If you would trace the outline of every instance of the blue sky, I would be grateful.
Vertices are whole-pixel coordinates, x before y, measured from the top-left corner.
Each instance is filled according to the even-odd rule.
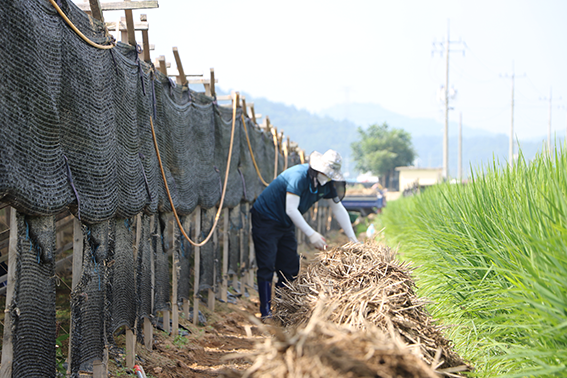
[[[316,113],[341,102],[376,103],[389,110],[412,117],[425,117],[443,120],[442,104],[438,101],[438,92],[445,79],[445,59],[438,53],[432,56],[433,44],[446,38],[449,23],[451,40],[466,43],[452,45],[458,52],[450,53],[450,87],[456,88],[457,96],[452,102],[451,120],[457,121],[459,112],[463,113],[463,123],[468,126],[508,134],[510,126],[510,79],[501,76],[511,74],[513,65],[517,76],[515,86],[515,135],[521,139],[547,135],[550,88],[552,88],[552,129],[563,138],[567,128],[567,24],[567,1],[557,0],[428,1],[408,0],[295,1],[210,1],[160,0],[160,8],[135,12],[135,19],[142,13],[148,14],[150,42],[156,46],[151,59],[163,54],[175,66],[171,47],[178,46],[186,73],[208,73],[213,66],[221,88],[241,91]],[[120,17],[121,12],[104,12],[107,22]]]

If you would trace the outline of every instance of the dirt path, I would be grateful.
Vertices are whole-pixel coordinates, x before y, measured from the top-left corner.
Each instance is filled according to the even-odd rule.
[[[183,318],[179,319],[182,335],[174,337],[158,330],[154,330],[154,349],[150,352],[146,350],[138,343],[137,348],[137,363],[142,365],[148,377],[163,378],[204,377],[218,377],[224,369],[232,369],[243,370],[251,365],[243,359],[229,360],[223,359],[228,355],[236,353],[244,353],[254,348],[255,341],[265,338],[249,318],[256,313],[258,306],[258,299],[253,292],[250,298],[243,297],[237,300],[236,304],[217,302],[214,314],[204,308],[203,313],[207,318],[207,324],[196,327]],[[121,366],[124,361],[119,358],[110,361],[110,377],[127,376],[128,370]]]
[[[217,301],[214,312],[209,311],[204,304],[200,307],[207,320],[206,324],[195,327],[184,318],[180,317],[179,321],[181,332],[185,331],[185,335],[171,336],[154,328],[154,349],[149,353],[141,344],[137,344],[137,363],[143,366],[148,378],[219,377],[224,369],[244,370],[250,366],[250,362],[242,358],[228,360],[224,358],[232,354],[245,353],[253,349],[256,342],[264,340],[267,335],[260,332],[257,326],[249,317],[259,318],[259,302],[256,290],[248,290],[248,294],[236,299],[236,303],[221,303]],[[121,356],[116,358],[111,358],[109,364],[110,377],[128,377],[131,370],[124,368],[124,358]],[[302,265],[307,264],[316,251],[304,244],[299,246],[299,251],[304,257]],[[333,231],[330,240],[337,244],[346,242],[347,238],[341,233]],[[117,341],[120,347],[124,340],[118,338]]]

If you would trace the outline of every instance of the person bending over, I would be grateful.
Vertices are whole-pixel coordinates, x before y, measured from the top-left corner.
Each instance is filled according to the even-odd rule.
[[[257,266],[257,279],[260,302],[260,310],[262,318],[271,318],[271,288],[274,271],[278,276],[277,286],[281,287],[286,280],[291,281],[298,275],[300,258],[297,252],[297,241],[295,235],[295,227],[299,228],[317,249],[323,250],[327,247],[325,239],[308,224],[302,216],[319,200],[324,199],[328,202],[335,218],[351,241],[357,241],[348,213],[341,202],[345,192],[345,184],[341,169],[341,154],[331,149],[323,154],[315,151],[309,156],[309,163],[293,166],[281,173],[259,196],[251,209],[252,221],[252,235],[255,249]]]

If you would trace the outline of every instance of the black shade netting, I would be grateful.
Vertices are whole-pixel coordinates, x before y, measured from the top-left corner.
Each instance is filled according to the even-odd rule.
[[[249,136],[256,162],[262,177],[268,184],[274,179],[275,154],[272,135],[263,131],[257,127],[248,129]]]
[[[198,292],[209,289],[214,289],[215,285],[215,278],[217,275],[216,269],[218,265],[218,256],[216,256],[216,250],[213,235],[207,243],[200,247],[200,256],[199,287]],[[216,208],[208,209],[201,209],[201,234],[199,240],[200,241],[204,240],[211,231],[216,213]]]
[[[192,264],[194,247],[182,234],[176,222],[175,233],[175,247],[174,252],[177,256],[178,266],[178,277],[177,300],[179,304],[184,300],[190,300],[190,292],[192,284]],[[186,234],[190,237],[192,237],[194,228],[192,227],[190,222],[191,216],[181,216],[180,220]]]
[[[128,218],[118,218],[113,222],[114,228],[114,236],[109,253],[107,299],[110,305],[111,311],[111,322],[108,327],[110,333],[114,333],[120,326],[126,326],[133,330],[136,318],[136,272],[134,260],[134,232],[132,219]]]
[[[56,244],[55,221],[53,216],[45,217],[33,217],[17,214],[17,231],[18,235],[17,252],[17,264],[15,288],[13,300],[7,307],[13,319],[13,349],[12,377],[55,377],[56,372],[55,359],[56,319],[55,296],[54,255]]]
[[[167,236],[169,234],[168,223],[169,217],[164,213],[158,213],[160,214],[155,216],[154,231],[152,235],[154,250],[154,267],[155,275],[154,298],[154,314],[158,311],[170,311],[170,275],[168,253],[169,242]]]
[[[238,170],[240,154],[240,134],[242,129],[241,110],[237,109],[234,128],[234,134],[232,130],[233,110],[225,107],[216,107],[215,118],[215,168],[219,169],[222,180],[222,185],[226,185],[226,190],[223,207],[234,207],[242,201],[243,191],[242,178]],[[231,143],[231,135],[232,133],[232,151],[228,179],[226,183],[224,182],[226,173],[230,147]]]
[[[242,221],[242,213],[241,215],[240,205],[239,205],[229,210],[229,243],[228,274],[234,275],[240,273],[241,252],[241,231],[243,226]]]
[[[106,288],[108,277],[107,269],[109,253],[109,236],[112,232],[109,220],[91,226],[83,224],[83,254],[82,273],[78,283],[71,293],[71,309],[73,325],[71,335],[71,372],[73,377],[78,377],[79,371],[92,371],[92,364],[94,360],[102,360],[103,356],[105,329],[105,321],[107,317],[105,313]]]
[[[247,202],[251,202],[255,200],[262,191],[264,187],[256,170],[253,162],[252,157],[246,136],[246,132],[251,135],[251,132],[255,127],[250,119],[245,118],[246,122],[246,131],[243,128],[240,134],[240,159],[238,168],[244,182],[243,185],[243,200]],[[252,153],[256,153],[253,149]],[[252,146],[252,140],[250,142]]]

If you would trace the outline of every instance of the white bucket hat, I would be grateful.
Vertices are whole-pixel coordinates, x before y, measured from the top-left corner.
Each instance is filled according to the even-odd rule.
[[[330,149],[323,154],[316,151],[312,152],[309,157],[309,164],[311,168],[328,176],[331,180],[338,181],[344,181],[344,178],[341,172],[342,159],[339,153]]]

